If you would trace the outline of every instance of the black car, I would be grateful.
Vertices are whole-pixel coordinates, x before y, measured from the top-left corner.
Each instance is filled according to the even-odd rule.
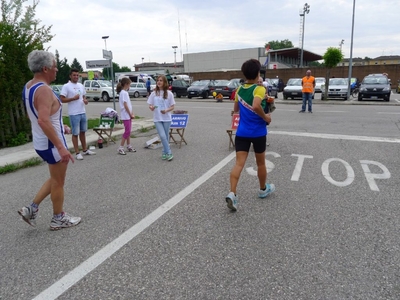
[[[188,93],[188,98],[190,99],[193,97],[202,97],[206,99],[214,92],[216,83],[215,80],[201,80],[193,82],[187,89]]]
[[[232,95],[232,94],[240,84],[240,79],[232,79],[230,80],[217,80],[215,88],[215,91],[217,94],[220,93],[225,97],[229,97],[229,99]]]
[[[185,80],[175,79],[177,80],[173,80],[170,86],[170,88],[171,92],[175,95],[173,96],[179,98],[182,96],[186,96],[188,95],[188,91],[187,90],[189,86],[189,85]]]
[[[278,91],[278,92],[282,92],[285,86],[285,85],[282,79],[280,78],[271,78],[272,83],[277,87]]]
[[[275,98],[278,98],[278,87],[274,84],[270,78],[265,78],[263,81],[268,83],[268,95]]]
[[[364,77],[364,78],[360,85],[358,97],[358,102],[366,98],[373,99],[377,99],[381,98],[385,101],[390,101],[391,87],[390,82],[386,75],[382,74],[371,74]]]

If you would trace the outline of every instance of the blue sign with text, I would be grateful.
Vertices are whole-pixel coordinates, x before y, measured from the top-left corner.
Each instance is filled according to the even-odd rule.
[[[171,114],[172,120],[170,128],[186,128],[188,121],[188,114]]]

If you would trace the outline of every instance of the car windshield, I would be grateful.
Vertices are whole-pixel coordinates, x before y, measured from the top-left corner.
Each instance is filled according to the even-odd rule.
[[[323,78],[317,78],[315,79],[316,83],[324,83],[325,81],[325,79]]]
[[[347,79],[339,78],[332,78],[330,79],[329,80],[329,85],[347,85],[346,80]]]
[[[111,87],[112,86],[111,82],[105,81],[101,82],[99,82],[100,86],[103,87]]]
[[[278,84],[279,82],[279,80],[277,79],[271,79],[271,82],[274,84]]]
[[[289,86],[301,86],[301,79],[289,79],[288,83],[286,84]]]
[[[227,86],[231,88],[236,88],[238,85],[239,87],[240,81],[236,79],[234,79],[230,81],[229,82]]]
[[[273,85],[273,81],[272,83],[271,79],[267,78],[263,81],[266,82],[269,84],[267,85]]]
[[[382,76],[376,76],[372,77],[373,76],[364,78],[363,83],[366,84],[388,84],[388,79],[386,77]]]
[[[216,83],[217,86],[227,86],[229,83],[229,81],[227,80],[217,80]]]
[[[207,80],[199,80],[201,81],[196,81],[192,83],[192,86],[201,86],[208,85],[209,81]]]

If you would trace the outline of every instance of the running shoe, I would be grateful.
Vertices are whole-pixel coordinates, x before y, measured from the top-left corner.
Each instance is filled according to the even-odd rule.
[[[162,154],[162,160],[166,160],[167,158],[167,154]]]
[[[18,212],[22,219],[30,225],[34,227],[36,227],[36,218],[38,213],[38,209],[36,212],[34,212],[32,207],[30,206],[25,206],[27,207],[22,207]]]
[[[96,152],[92,151],[88,149],[89,150],[83,151],[84,156],[85,155],[96,155]]]
[[[131,146],[128,146],[127,149],[128,152],[136,152],[136,149]]]
[[[83,157],[81,153],[79,153],[76,155],[76,159],[79,160],[83,160]]]
[[[119,148],[118,150],[118,154],[122,155],[126,155],[126,154],[123,148]]]
[[[171,154],[167,154],[167,160],[170,161],[173,159],[173,155]]]
[[[53,231],[78,225],[81,221],[81,218],[79,217],[74,217],[64,213],[64,216],[59,220],[54,217],[52,218],[50,226],[50,230],[54,230]]]
[[[273,184],[266,184],[266,188],[265,190],[261,190],[261,188],[258,192],[258,197],[261,198],[265,198],[275,191],[275,185]]]
[[[227,206],[230,210],[235,211],[237,210],[238,202],[238,197],[232,192],[230,192],[226,197]]]

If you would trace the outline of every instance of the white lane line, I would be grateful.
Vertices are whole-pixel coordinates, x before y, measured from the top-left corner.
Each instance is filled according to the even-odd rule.
[[[360,141],[377,142],[396,143],[400,143],[400,139],[394,138],[375,137],[363,136],[340,135],[334,134],[311,133],[301,132],[295,132],[275,131],[268,131],[268,134],[285,135],[291,136],[306,137],[320,138],[327,139],[334,139],[347,140]]]
[[[226,165],[235,157],[236,153],[233,152],[220,162],[169,200],[144,218],[107,245],[56,282],[48,288],[35,297],[33,300],[52,300],[57,298],[92,271],[114,254],[121,248],[160,218],[172,208],[183,200],[188,195],[205,182]]]
[[[383,114],[396,115],[400,115],[400,112],[395,113],[387,112],[376,112],[379,114]]]

